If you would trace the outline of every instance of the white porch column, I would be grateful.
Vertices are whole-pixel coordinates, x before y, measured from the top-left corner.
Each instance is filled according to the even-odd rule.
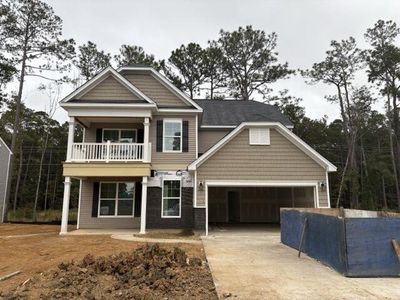
[[[68,137],[67,150],[67,154],[66,161],[71,161],[72,153],[72,145],[74,142],[75,123],[75,119],[74,117],[70,117],[69,124]]]
[[[61,228],[60,235],[65,234],[67,233],[68,229],[68,216],[69,210],[70,194],[71,182],[71,178],[69,177],[65,177],[64,188],[63,205],[62,209],[62,213]]]
[[[147,200],[147,187],[148,179],[147,177],[143,177],[142,182],[142,192],[141,207],[141,211],[140,230],[140,234],[145,234],[146,230],[146,218]]]
[[[144,161],[146,162],[150,162],[149,155],[149,150],[150,152],[149,145],[149,124],[150,126],[149,118],[145,118],[144,121],[143,126],[144,124],[144,151],[143,153],[144,157]]]

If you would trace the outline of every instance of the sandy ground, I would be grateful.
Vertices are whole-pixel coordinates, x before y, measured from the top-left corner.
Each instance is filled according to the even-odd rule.
[[[220,231],[211,231],[209,237],[203,238],[203,242],[218,294],[230,293],[238,299],[370,299],[400,299],[400,278],[347,278],[315,260],[304,255],[299,259],[297,255],[297,251],[280,243],[279,229],[275,229],[268,232],[264,229],[258,228],[251,230],[237,230],[229,229]]]
[[[81,260],[86,254],[91,253],[96,256],[107,255],[123,251],[129,251],[138,247],[143,243],[125,241],[113,239],[106,235],[88,236],[76,236],[70,235],[62,236],[58,235],[59,230],[59,226],[53,225],[20,225],[0,224],[0,277],[15,271],[22,271],[19,275],[0,283],[0,290],[6,291],[23,282],[34,275],[55,267],[62,261]],[[185,251],[190,256],[195,256],[204,257],[204,254],[202,245],[182,244],[178,246]],[[36,234],[42,232],[47,234],[41,235],[26,237],[5,238],[3,236],[32,234]],[[169,244],[164,246],[171,249],[177,244]],[[48,232],[53,232],[53,234],[48,234]]]

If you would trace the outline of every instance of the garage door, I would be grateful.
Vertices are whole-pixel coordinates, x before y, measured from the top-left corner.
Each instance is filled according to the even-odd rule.
[[[281,207],[315,207],[314,194],[314,187],[208,187],[208,223],[279,223],[279,212]]]

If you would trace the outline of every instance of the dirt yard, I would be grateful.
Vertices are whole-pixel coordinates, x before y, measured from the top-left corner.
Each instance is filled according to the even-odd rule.
[[[42,277],[49,278],[58,272],[65,272],[65,270],[58,268],[62,262],[73,269],[77,267],[82,267],[82,261],[86,254],[90,254],[94,255],[96,259],[101,256],[105,256],[107,261],[109,255],[116,255],[122,252],[131,253],[136,249],[145,245],[144,243],[130,242],[112,239],[108,236],[58,236],[59,227],[47,225],[9,225],[0,225],[0,277],[15,271],[22,271],[19,275],[1,282],[0,283],[0,291],[3,293],[10,291],[27,280],[43,273]],[[162,245],[162,251],[172,251],[177,246],[190,258],[199,257],[202,261],[206,261],[202,245],[185,244],[173,245],[175,244]],[[213,284],[210,288],[210,282],[212,283],[211,275],[207,266],[205,266],[206,272],[199,280],[198,285],[205,284],[205,297],[216,297],[213,288]],[[18,235],[36,234],[45,233],[42,235],[18,237]],[[172,261],[167,263],[173,265],[177,263]],[[71,260],[77,264],[70,264]],[[178,268],[182,267],[178,264]]]

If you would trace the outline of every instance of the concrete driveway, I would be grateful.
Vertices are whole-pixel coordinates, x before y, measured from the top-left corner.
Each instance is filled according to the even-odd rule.
[[[262,226],[236,228],[232,227],[215,229],[211,231],[209,236],[202,238],[206,254],[220,299],[224,299],[223,293],[231,293],[231,299],[400,299],[400,278],[346,278],[330,268],[303,254],[299,260],[297,256],[297,251],[280,243],[280,235],[279,228],[273,228]]]

